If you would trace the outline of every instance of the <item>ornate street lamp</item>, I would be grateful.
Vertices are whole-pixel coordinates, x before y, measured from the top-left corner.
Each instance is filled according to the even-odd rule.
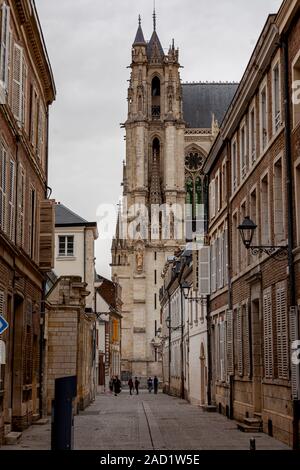
[[[251,251],[252,255],[256,255],[264,253],[275,258],[282,259],[286,257],[288,253],[288,246],[277,246],[271,245],[251,246],[255,230],[257,229],[257,225],[251,220],[249,216],[247,216],[241,225],[239,225],[238,229],[244,245],[246,249]]]

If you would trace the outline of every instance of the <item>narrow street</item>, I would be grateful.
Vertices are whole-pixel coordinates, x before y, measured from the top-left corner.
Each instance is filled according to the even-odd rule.
[[[216,413],[203,412],[199,407],[193,406],[178,398],[170,397],[161,393],[156,396],[142,390],[139,396],[130,396],[127,391],[122,391],[118,397],[107,394],[98,395],[94,403],[78,416],[75,417],[75,450],[82,450],[198,450],[249,450],[249,441],[251,437],[256,437],[256,450],[288,450],[287,446],[264,434],[246,434],[237,430],[236,423]],[[50,449],[50,419],[48,425],[34,426],[24,432],[18,445],[10,446],[3,446],[0,450],[45,450]]]

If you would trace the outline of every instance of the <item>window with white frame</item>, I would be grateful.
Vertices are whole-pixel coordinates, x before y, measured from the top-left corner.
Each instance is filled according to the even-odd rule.
[[[14,237],[15,233],[14,231],[15,227],[15,162],[12,160],[10,160],[9,165],[9,183],[8,204],[8,234],[11,240],[14,241]]]
[[[74,255],[74,236],[72,235],[67,235],[65,236],[60,236],[58,237],[59,241],[59,251],[58,253],[59,257],[73,257]]]
[[[274,67],[272,71],[272,89],[273,99],[272,103],[273,123],[273,132],[276,133],[280,127],[281,125],[281,103],[280,80],[280,68],[279,61]]]
[[[300,51],[299,51],[293,63],[292,78],[293,79],[292,84],[293,92],[292,96],[293,110],[293,124],[295,128],[300,122]]]
[[[6,219],[6,212],[7,190],[7,151],[1,141],[0,144],[0,229],[5,233],[7,228]]]
[[[265,85],[262,89],[260,93],[260,134],[261,148],[261,152],[262,152],[266,149],[268,141],[268,127],[267,129],[268,124],[267,103],[267,86]]]
[[[209,205],[210,219],[212,219],[215,217],[216,211],[216,203],[215,192],[216,188],[215,179],[213,179],[210,184],[209,187]]]
[[[232,192],[233,194],[236,190],[238,185],[237,172],[237,142],[235,139],[232,143],[232,156],[231,160],[232,180]]]
[[[219,169],[216,174],[215,181],[215,211],[216,213],[219,212],[221,206],[220,201],[220,174]]]
[[[222,176],[221,181],[222,179],[221,192],[222,196],[221,199],[221,203],[222,207],[226,204],[227,192],[227,177],[226,162],[226,158],[225,158],[222,165]]]
[[[0,8],[0,88],[2,88],[6,93],[8,89],[8,70],[10,49],[9,46],[9,35],[10,13],[10,9],[6,2],[4,2]],[[5,98],[5,96],[2,97]]]
[[[249,119],[249,150],[251,161],[251,165],[252,163],[253,165],[256,160],[256,118],[255,107],[253,107],[250,112]]]
[[[241,270],[247,269],[246,268],[248,264],[248,251],[244,245],[244,244],[242,241],[241,237],[239,237],[240,245]],[[246,206],[246,201],[244,201],[241,205],[241,212],[240,210],[241,216],[241,223],[242,223],[247,215]]]
[[[240,242],[238,234],[238,224],[239,226],[238,219],[238,213],[237,211],[233,214],[232,221],[232,247],[233,245],[232,253],[233,273],[234,275],[238,274],[239,268],[239,250]]]
[[[250,193],[250,217],[252,221],[256,224],[257,224],[257,213],[258,215],[257,208],[257,191],[256,186]],[[257,237],[258,227],[254,232],[252,242],[253,247],[258,245],[258,235]],[[253,256],[253,261],[256,260],[256,256]]]
[[[248,164],[247,163],[247,147],[246,130],[246,126],[245,124],[241,127],[240,134],[240,162],[241,180],[242,180],[246,177]]]
[[[289,379],[289,353],[288,330],[287,305],[287,295],[286,282],[284,281],[276,284],[276,325],[277,347],[277,355],[278,373],[278,377],[282,379]]]

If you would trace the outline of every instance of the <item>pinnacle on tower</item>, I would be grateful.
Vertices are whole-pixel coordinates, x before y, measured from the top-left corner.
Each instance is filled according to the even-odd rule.
[[[138,21],[138,28],[135,39],[133,45],[133,46],[138,45],[146,45],[146,42],[143,33],[141,25],[141,17],[139,14]]]

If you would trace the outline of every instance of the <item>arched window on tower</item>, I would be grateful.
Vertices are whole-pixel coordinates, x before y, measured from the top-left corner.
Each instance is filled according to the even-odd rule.
[[[161,94],[160,79],[156,76],[155,76],[152,81],[151,89],[152,101],[152,118],[155,119],[160,119],[161,109]]]

